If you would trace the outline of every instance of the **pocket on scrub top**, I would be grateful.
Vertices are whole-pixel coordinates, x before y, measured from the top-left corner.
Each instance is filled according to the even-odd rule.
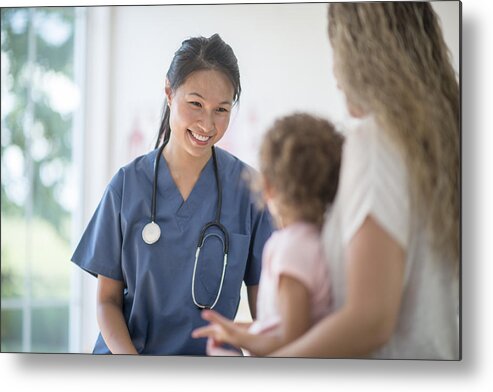
[[[210,306],[214,302],[219,291],[224,260],[223,245],[224,238],[219,239],[216,235],[210,235],[205,241],[201,251],[197,262],[196,279],[196,298],[199,303]],[[249,251],[250,236],[246,235],[231,233],[229,236],[229,247],[226,268],[225,266],[223,285],[221,293],[221,298],[234,298],[240,291]]]

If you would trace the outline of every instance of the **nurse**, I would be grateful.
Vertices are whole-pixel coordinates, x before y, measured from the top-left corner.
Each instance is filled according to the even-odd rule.
[[[233,105],[238,101],[241,89],[237,60],[231,48],[215,33],[211,38],[198,37],[185,40],[175,55],[167,73],[165,89],[166,99],[156,149],[120,169],[111,180],[95,213],[88,225],[71,260],[98,278],[97,301],[97,317],[100,331],[93,353],[102,354],[205,355],[205,341],[191,338],[191,331],[205,324],[200,315],[203,308],[212,308],[232,320],[238,309],[242,281],[246,283],[252,318],[254,313],[263,246],[272,231],[272,221],[267,211],[259,210],[255,204],[256,198],[242,179],[245,170],[252,170],[244,162],[215,146],[227,130]]]

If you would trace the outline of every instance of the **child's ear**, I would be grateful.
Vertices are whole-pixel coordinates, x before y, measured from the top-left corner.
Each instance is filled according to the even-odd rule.
[[[274,189],[264,176],[263,178],[262,176],[262,182],[264,194],[265,199],[267,200],[271,199],[275,196],[275,192]]]

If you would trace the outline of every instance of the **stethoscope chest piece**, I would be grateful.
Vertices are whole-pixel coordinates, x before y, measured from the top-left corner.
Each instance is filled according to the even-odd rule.
[[[145,226],[142,232],[142,237],[144,241],[148,244],[153,244],[159,240],[161,233],[160,227],[153,221],[152,221],[145,225]]]

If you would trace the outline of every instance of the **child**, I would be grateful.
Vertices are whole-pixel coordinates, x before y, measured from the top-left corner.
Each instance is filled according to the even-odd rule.
[[[227,343],[244,349],[254,356],[265,356],[299,337],[328,313],[330,302],[328,269],[322,252],[320,233],[325,211],[334,199],[337,189],[343,138],[328,121],[305,114],[294,114],[277,120],[265,136],[260,151],[261,184],[266,203],[280,230],[273,233],[264,247],[257,305],[257,319],[251,324],[235,323],[210,310],[203,311],[202,317],[212,323],[196,330],[191,335],[196,338],[209,337],[207,352],[211,355],[239,355],[228,350],[220,348],[221,344]]]

